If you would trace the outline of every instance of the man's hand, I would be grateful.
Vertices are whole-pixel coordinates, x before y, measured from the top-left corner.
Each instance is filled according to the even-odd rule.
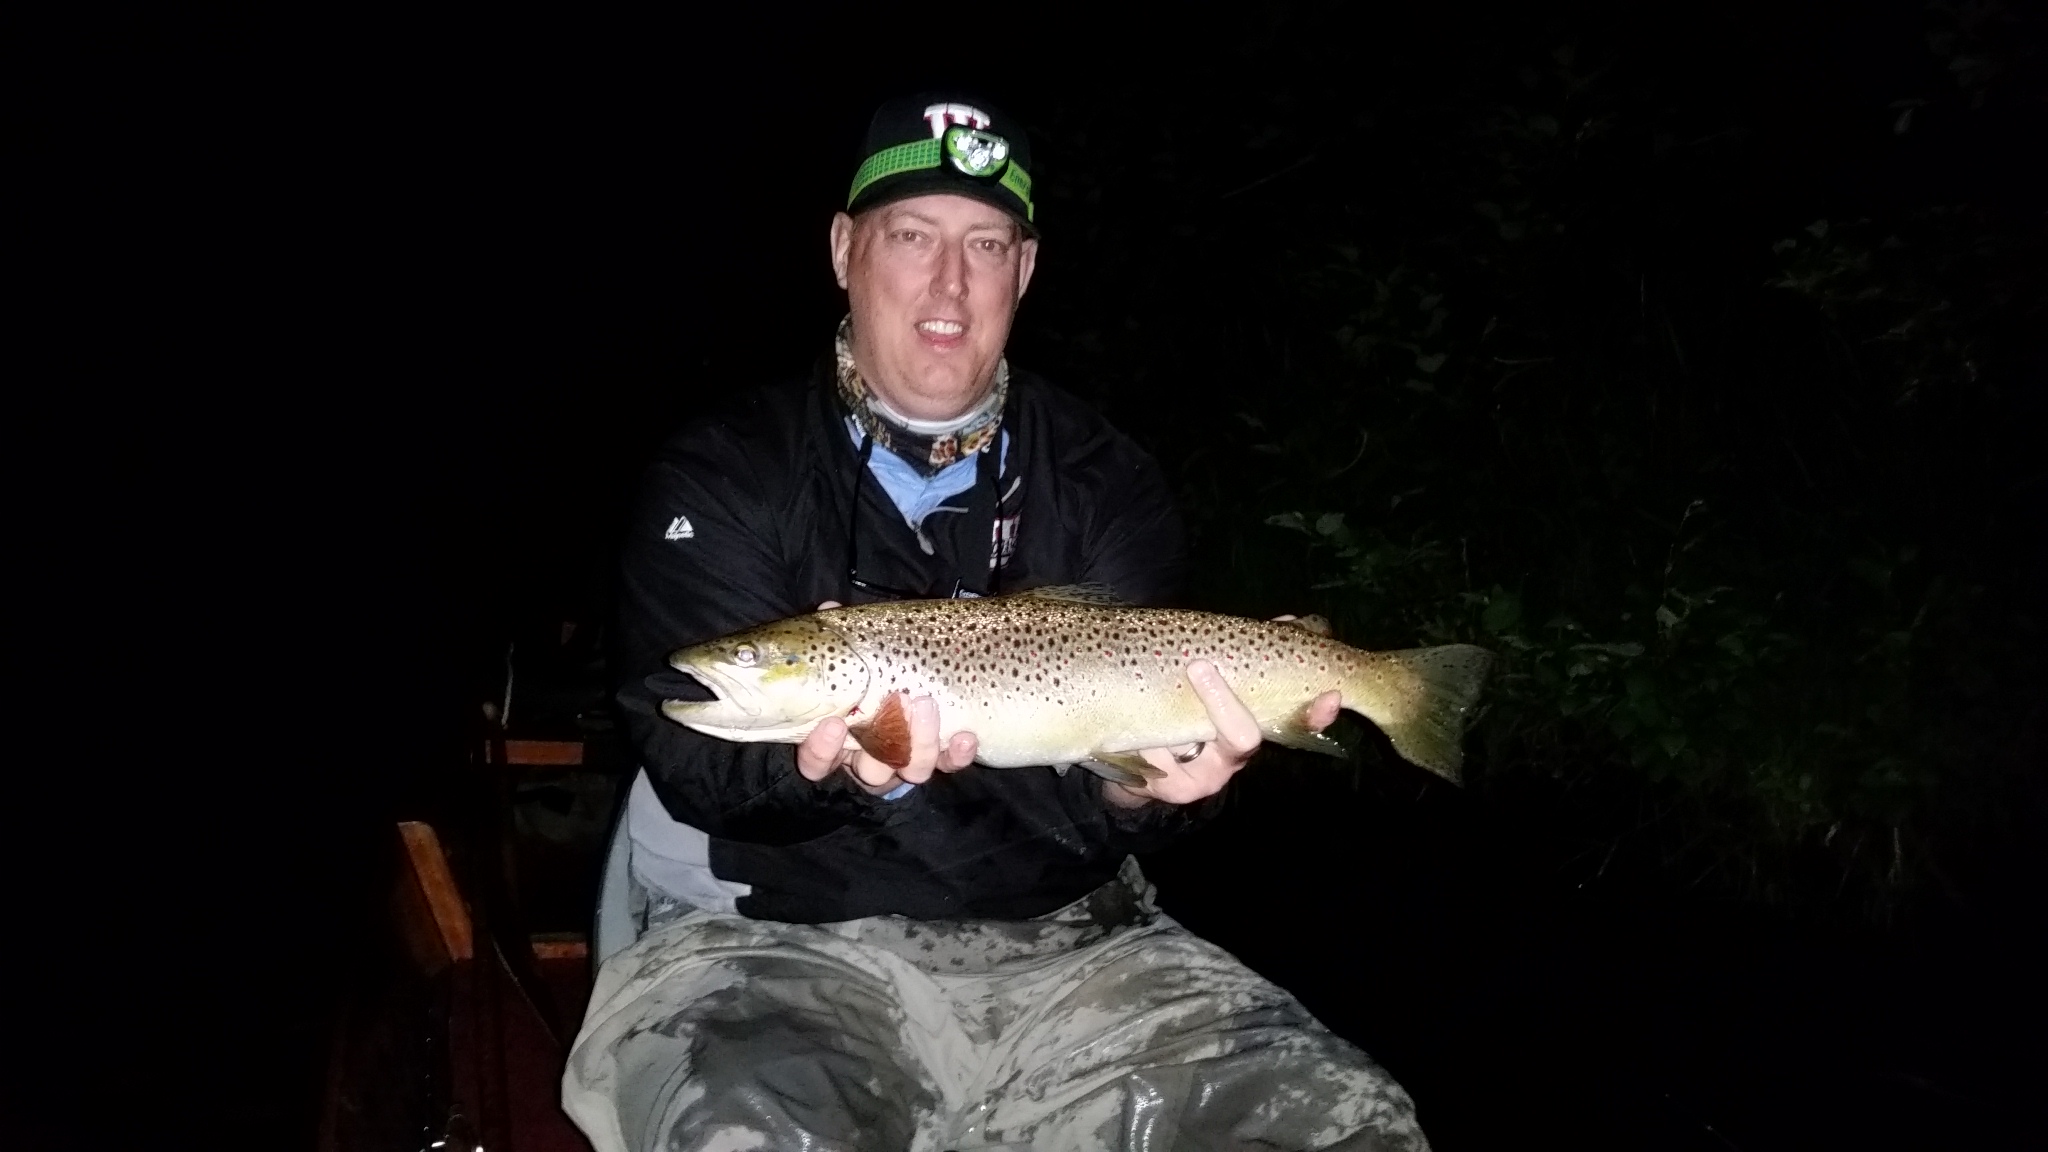
[[[1106,800],[1120,807],[1135,808],[1153,800],[1176,804],[1192,803],[1218,793],[1261,745],[1262,735],[1256,719],[1238,698],[1211,662],[1196,659],[1187,666],[1186,677],[1201,699],[1218,736],[1208,742],[1193,760],[1182,764],[1173,753],[1186,754],[1187,749],[1147,749],[1139,754],[1149,763],[1167,773],[1165,777],[1153,780],[1140,789],[1104,781],[1103,790]],[[1340,707],[1340,693],[1333,690],[1318,695],[1308,708],[1308,727],[1318,732],[1334,722]]]
[[[928,781],[935,771],[956,772],[972,763],[978,748],[973,733],[956,733],[942,749],[938,742],[938,704],[926,695],[906,700],[912,740],[910,761],[899,770],[863,751],[848,733],[846,723],[836,716],[822,721],[798,748],[796,760],[799,773],[809,781],[821,781],[843,767],[861,788],[873,795],[885,795],[905,783],[920,785]],[[837,602],[825,601],[819,610],[839,607]]]

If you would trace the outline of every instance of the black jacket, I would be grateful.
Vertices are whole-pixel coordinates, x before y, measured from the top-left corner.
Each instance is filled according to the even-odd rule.
[[[1177,590],[1184,559],[1182,529],[1155,461],[1090,409],[1028,373],[1013,371],[1003,429],[1012,437],[1002,475],[1005,517],[1016,516],[1015,553],[998,572],[989,570],[996,501],[995,453],[986,453],[976,488],[949,501],[968,510],[928,518],[929,555],[872,475],[863,475],[825,361],[809,381],[747,393],[725,414],[694,423],[667,442],[652,466],[626,534],[615,657],[617,702],[656,793],[673,817],[710,834],[713,873],[753,887],[738,909],[753,918],[816,923],[889,913],[927,919],[958,917],[1028,918],[1061,907],[1111,879],[1126,853],[1153,849],[1208,815],[1214,804],[1114,809],[1101,798],[1099,779],[1082,770],[971,768],[935,779],[892,803],[869,796],[840,777],[816,784],[798,775],[791,745],[732,743],[692,732],[658,713],[661,699],[679,694],[665,657],[679,647],[814,609],[826,599],[862,603],[846,575],[851,502],[858,491],[859,574],[863,582],[938,597],[951,593],[957,579],[975,593],[1087,582],[1106,584],[1134,603],[1163,603]]]

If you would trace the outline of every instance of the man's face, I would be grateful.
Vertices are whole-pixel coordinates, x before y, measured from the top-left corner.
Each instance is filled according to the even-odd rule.
[[[895,201],[865,213],[858,221],[842,213],[834,218],[831,233],[833,263],[838,282],[849,294],[854,359],[871,388],[902,416],[942,421],[962,414],[986,393],[1005,347],[1012,317],[1032,274],[1037,247],[1004,211],[975,199],[946,193]]]

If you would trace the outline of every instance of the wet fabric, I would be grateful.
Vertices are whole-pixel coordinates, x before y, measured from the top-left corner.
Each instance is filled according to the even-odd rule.
[[[1133,861],[1117,881],[1052,914],[1029,921],[917,921],[891,915],[822,926],[778,923],[692,908],[657,896],[638,903],[647,934],[604,965],[564,1077],[564,1106],[600,1152],[727,1149],[914,1150],[1029,1148],[1040,1150],[1427,1149],[1409,1098],[1367,1055],[1321,1026],[1291,996],[1157,911]]]

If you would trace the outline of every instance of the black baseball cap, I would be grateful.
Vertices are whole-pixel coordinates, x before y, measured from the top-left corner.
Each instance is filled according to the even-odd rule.
[[[871,120],[848,197],[847,210],[853,214],[895,200],[936,193],[950,193],[976,198],[1007,211],[1035,237],[1029,141],[1021,126],[988,103],[959,93],[937,92],[891,99],[880,106]]]

